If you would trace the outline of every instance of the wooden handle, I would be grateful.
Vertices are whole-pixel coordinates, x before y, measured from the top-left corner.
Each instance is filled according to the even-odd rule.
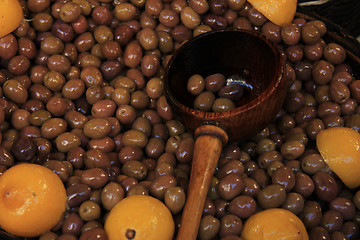
[[[210,185],[211,179],[214,173],[219,158],[222,151],[222,146],[227,143],[227,135],[224,130],[218,127],[210,125],[204,125],[196,129],[195,136],[197,138],[195,142],[190,180],[188,188],[186,204],[183,211],[180,227],[177,237],[177,240],[195,240],[197,236],[203,210],[206,198]]]

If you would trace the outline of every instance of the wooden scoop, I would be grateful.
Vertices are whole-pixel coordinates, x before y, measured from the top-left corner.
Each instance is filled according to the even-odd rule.
[[[216,31],[203,34],[189,41],[177,50],[167,66],[165,78],[165,95],[175,114],[188,130],[194,133],[195,142],[190,180],[187,193],[187,200],[183,212],[179,231],[177,236],[177,240],[189,240],[196,239],[203,209],[211,180],[223,147],[230,141],[240,141],[252,136],[267,126],[280,110],[286,94],[285,61],[274,44],[257,33],[243,30],[235,31]],[[202,112],[192,108],[195,97],[188,93],[186,87],[188,78],[196,73],[205,77],[215,73],[221,73],[228,77],[236,75],[242,75],[245,71],[247,75],[246,82],[252,90],[238,101],[236,109],[219,113],[211,112]]]

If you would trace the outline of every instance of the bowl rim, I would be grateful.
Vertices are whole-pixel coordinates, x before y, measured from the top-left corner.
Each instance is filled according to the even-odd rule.
[[[204,33],[197,36],[187,41],[180,46],[173,54],[165,68],[164,81],[164,91],[165,97],[175,105],[182,107],[184,111],[188,112],[195,115],[208,121],[231,116],[250,111],[252,109],[271,97],[282,85],[287,85],[282,83],[287,81],[285,74],[285,57],[281,53],[279,49],[276,44],[264,35],[258,32],[242,29],[234,29],[232,30],[215,30]],[[206,112],[195,109],[181,103],[172,93],[169,86],[168,75],[170,69],[178,54],[185,50],[193,42],[211,35],[218,34],[227,33],[230,32],[237,32],[248,35],[258,38],[266,44],[274,54],[277,59],[276,70],[273,79],[268,86],[261,94],[250,101],[237,107],[233,109],[220,112]],[[284,86],[284,91],[286,91]]]

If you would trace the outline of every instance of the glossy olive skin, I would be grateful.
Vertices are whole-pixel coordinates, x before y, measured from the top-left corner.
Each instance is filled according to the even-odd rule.
[[[310,239],[359,239],[359,226],[360,192],[356,189],[349,191],[328,167],[316,148],[316,134],[325,129],[337,126],[360,130],[360,83],[356,66],[358,62],[339,42],[333,43],[327,29],[330,25],[298,14],[288,26],[280,27],[269,21],[245,0],[149,0],[133,0],[118,4],[108,0],[78,0],[68,1],[31,0],[20,1],[25,19],[16,30],[0,39],[0,175],[13,166],[24,162],[43,165],[56,173],[65,186],[67,195],[67,209],[61,221],[50,231],[36,237],[40,239],[108,239],[103,225],[110,210],[124,198],[133,195],[149,195],[162,201],[172,214],[178,234],[181,215],[187,201],[196,138],[165,95],[166,74],[173,55],[188,41],[211,31],[224,29],[237,30],[247,29],[264,35],[279,47],[279,53],[285,61],[283,76],[287,79],[285,104],[276,104],[279,108],[268,123],[242,141],[229,141],[223,148],[206,197],[198,232],[198,239],[241,239],[242,226],[250,216],[263,209],[275,207],[286,209],[299,216],[307,229]],[[192,92],[189,101],[193,104],[197,95],[206,93],[196,106],[187,104],[192,108],[214,112],[229,109],[223,98],[231,99],[237,109],[249,96],[249,89],[243,86],[223,82],[230,76],[218,76],[225,72],[216,65],[201,61],[198,63],[209,66],[210,72],[202,72],[199,66],[192,74],[200,75],[184,90]],[[247,71],[252,72],[250,68],[244,67],[239,73],[247,80]],[[249,115],[245,123],[255,122],[256,118]],[[211,63],[217,62],[218,58],[208,58]],[[227,130],[228,134],[244,132]],[[229,66],[222,60],[220,66]]]

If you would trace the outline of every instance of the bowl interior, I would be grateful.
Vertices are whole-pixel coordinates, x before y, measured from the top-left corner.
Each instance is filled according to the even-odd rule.
[[[243,31],[219,31],[202,34],[198,37],[191,40],[178,49],[168,65],[166,82],[169,92],[180,103],[192,109],[195,97],[186,90],[187,81],[193,74],[199,74],[205,77],[215,73],[222,73],[227,78],[234,76],[241,79],[246,82],[246,94],[236,103],[237,107],[246,108],[246,105],[257,98],[277,80],[279,64],[279,55],[276,47],[272,45],[263,37],[253,32]]]
[[[206,33],[191,40],[178,49],[170,60],[165,73],[164,93],[177,118],[181,121],[190,132],[194,132],[201,124],[216,124],[225,130],[228,135],[230,141],[242,141],[266,127],[274,118],[282,106],[286,93],[285,60],[280,54],[276,45],[262,35],[244,30],[226,30]],[[187,82],[189,77],[197,73],[205,77],[215,73],[223,73],[227,78],[237,74],[250,86],[246,94],[236,103],[237,107],[233,110],[220,112],[202,112],[193,108],[194,97],[187,90]]]

